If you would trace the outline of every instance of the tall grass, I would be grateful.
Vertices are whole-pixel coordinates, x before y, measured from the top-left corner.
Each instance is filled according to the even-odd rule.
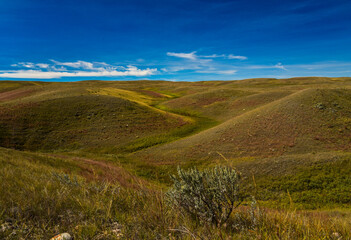
[[[23,154],[11,154],[2,152],[0,156],[0,239],[48,239],[58,233],[63,232],[69,232],[76,239],[336,239],[341,236],[345,239],[351,239],[349,229],[351,222],[351,213],[330,212],[305,212],[290,210],[283,210],[261,209],[256,206],[245,205],[233,212],[227,223],[220,228],[202,223],[181,213],[177,207],[169,204],[165,201],[163,192],[145,188],[141,186],[137,189],[127,189],[115,184],[104,182],[89,182],[75,173],[66,174],[60,169],[61,164],[48,164],[31,156],[27,157]]]

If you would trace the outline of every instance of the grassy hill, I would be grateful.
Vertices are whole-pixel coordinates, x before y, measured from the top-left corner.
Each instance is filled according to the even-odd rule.
[[[186,159],[187,161],[198,160],[212,160],[219,158],[218,151],[229,158],[246,157],[260,157],[277,156],[285,154],[292,154],[334,150],[349,150],[351,145],[351,91],[344,89],[304,89],[275,101],[269,103],[228,120],[217,126],[187,138],[161,146],[148,149],[136,154],[158,162],[167,161],[177,161]]]
[[[315,78],[273,79],[250,79],[239,81],[174,82],[160,81],[86,81],[69,83],[5,81],[0,81],[0,207],[0,225],[5,224],[11,227],[0,228],[0,238],[7,237],[16,229],[17,235],[12,239],[28,238],[37,239],[48,238],[58,232],[69,231],[78,239],[138,239],[168,237],[174,239],[210,236],[214,239],[230,239],[231,235],[244,239],[338,239],[333,237],[335,232],[347,239],[351,216],[349,211],[351,204],[351,78]],[[256,228],[248,228],[242,221],[250,219],[247,202],[232,219],[241,226],[209,230],[194,219],[183,218],[176,210],[169,208],[163,194],[171,184],[169,175],[175,173],[178,165],[183,168],[196,167],[201,169],[218,164],[230,165],[242,172],[243,192],[255,196],[264,212]],[[116,228],[118,222],[124,228]]]
[[[97,91],[85,89],[81,87],[71,89],[66,86],[62,89],[55,86],[29,88],[36,93],[28,96],[24,95],[15,99],[7,98],[0,106],[0,136],[1,146],[18,149],[41,150],[52,150],[86,148],[84,149],[109,148],[113,151],[126,144],[137,139],[160,134],[186,125],[191,122],[184,117],[169,113],[153,108],[142,102],[133,96],[128,97],[129,92],[116,96],[105,94],[97,94]],[[22,88],[10,91],[22,92],[29,91]],[[11,96],[5,92],[1,96]]]

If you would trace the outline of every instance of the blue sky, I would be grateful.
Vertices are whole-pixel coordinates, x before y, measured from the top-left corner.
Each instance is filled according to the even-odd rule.
[[[351,76],[351,1],[347,0],[290,0],[283,1],[269,0],[262,1],[244,0],[120,0],[13,0],[0,2],[0,80],[11,79],[62,81],[97,79],[105,80],[156,79],[177,81],[226,80],[265,77],[282,78],[300,76]]]

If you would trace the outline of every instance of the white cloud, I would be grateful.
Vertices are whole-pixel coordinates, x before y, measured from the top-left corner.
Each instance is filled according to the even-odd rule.
[[[222,57],[223,58],[227,56],[224,54],[219,55],[217,54],[213,54],[211,55],[204,55],[200,57],[207,58],[221,58]]]
[[[238,56],[231,54],[230,54],[226,57],[229,59],[235,59],[242,60],[246,60],[249,59],[245,56]]]
[[[197,59],[196,52],[197,51],[194,51],[190,53],[181,53],[167,52],[167,56],[171,56],[181,58],[193,60],[196,60]]]
[[[49,64],[39,63],[35,65],[37,66],[37,67],[45,69],[49,68],[51,66]]]
[[[276,68],[284,70],[288,70],[281,64],[283,63],[279,63],[275,65],[275,69]]]
[[[207,58],[221,58],[232,59],[245,60],[249,59],[245,56],[241,56],[230,54],[229,55],[223,54],[214,54],[210,55],[206,55],[200,56],[198,57]]]
[[[55,65],[56,66],[60,66],[60,68],[65,68],[65,67],[77,69],[91,70],[94,71],[102,71],[109,70],[107,71],[120,70],[125,70],[126,68],[122,66],[115,66],[108,64],[104,62],[89,62],[78,60],[80,61],[72,62],[61,62],[54,60],[49,60],[52,61]]]
[[[236,74],[237,70],[221,70],[216,72],[219,74],[223,74],[230,75]]]
[[[37,63],[37,64],[30,62],[20,62],[16,64],[12,64],[11,67],[24,68],[39,69],[37,68],[46,69],[51,68],[55,68],[55,66],[50,66],[50,64],[42,63]]]
[[[11,66],[14,67],[19,67],[30,68],[34,68],[35,66],[35,64],[31,62],[20,62],[16,64],[12,64]]]
[[[156,73],[158,69],[152,68],[140,69],[134,66],[130,65],[126,67],[118,66],[114,66],[104,63],[95,62],[93,63],[83,61],[71,62],[59,62],[52,59],[53,64],[40,63],[36,64],[32,63],[20,63],[11,65],[14,67],[32,68],[27,70],[28,69],[1,71],[0,74],[0,78],[13,78],[36,79],[49,79],[65,77],[108,77],[131,76],[135,76],[139,77],[152,75]],[[66,66],[67,67],[76,69],[74,70],[67,70]]]
[[[190,53],[181,53],[167,52],[167,55],[170,56],[187,59],[194,60],[200,60],[203,58],[220,58],[233,59],[244,60],[249,59],[245,56],[239,56],[231,54],[228,55],[224,54],[220,54],[202,55],[196,55],[196,53],[198,52],[194,51]]]
[[[221,54],[201,55],[197,55],[196,51],[188,53],[181,53],[167,52],[167,55],[183,59],[184,60],[174,61],[168,62],[167,66],[161,69],[163,73],[173,74],[177,72],[184,71],[190,71],[196,73],[207,74],[230,75],[236,74],[238,70],[232,70],[233,67],[238,68],[230,61],[217,61],[218,58],[226,59],[232,59],[245,60],[248,58],[244,56],[238,56],[231,54]]]
[[[80,68],[89,70],[93,70],[94,68],[94,67],[93,63],[88,62],[84,61],[68,62],[61,62],[53,60],[50,60],[57,65],[70,67],[75,68]]]
[[[252,69],[277,69],[288,70],[281,64],[283,63],[278,63],[275,65],[251,65],[244,67],[241,68]]]
[[[237,70],[199,70],[195,72],[200,73],[215,74],[224,75],[232,75],[236,74]]]
[[[66,67],[62,66],[57,66],[59,67],[55,66],[49,66],[48,70],[49,69],[52,71],[68,71]]]
[[[0,73],[0,78],[13,78],[34,79],[49,79],[65,77],[108,77],[131,76],[137,76],[139,77],[144,76],[148,76],[153,74],[158,70],[148,68],[144,70],[130,67],[125,71],[109,71],[89,72],[85,71],[67,72],[42,71],[40,70],[19,70],[17,71]]]

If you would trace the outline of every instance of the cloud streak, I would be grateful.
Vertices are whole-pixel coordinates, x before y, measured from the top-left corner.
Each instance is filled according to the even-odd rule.
[[[275,65],[251,65],[243,67],[241,68],[252,69],[278,69],[287,70],[283,64],[282,63],[278,63]]]
[[[237,55],[238,56],[231,54],[230,54],[226,57],[229,59],[235,59],[242,60],[246,60],[249,59],[245,56],[241,56]]]
[[[176,61],[169,61],[166,66],[161,69],[162,72],[170,74],[175,74],[181,72],[195,73],[202,74],[230,75],[236,74],[238,70],[232,68],[238,68],[235,66],[233,66],[232,59],[240,60],[244,60],[249,59],[245,56],[241,56],[230,54],[218,54],[204,55],[200,55],[195,51],[188,53],[184,53],[167,52],[167,56],[178,58],[180,59]]]
[[[156,70],[154,69],[145,69],[143,70],[135,68],[129,68],[125,71],[110,71],[88,72],[84,71],[68,72],[55,72],[51,71],[31,70],[19,70],[17,71],[0,73],[0,78],[7,78],[40,79],[50,79],[66,77],[113,77],[130,76],[134,76],[139,77],[148,76],[154,74]]]
[[[199,70],[195,72],[200,73],[213,74],[224,75],[233,75],[237,73],[237,70]]]
[[[25,70],[21,69],[17,70],[12,70],[4,71],[0,72],[0,78],[8,78],[31,79],[52,79],[66,77],[120,77],[129,76],[140,77],[152,75],[157,72],[157,68],[152,68],[140,69],[134,66],[130,65],[126,67],[120,66],[115,66],[104,63],[79,61],[73,62],[62,62],[51,60],[53,64],[39,63],[38,64],[27,62],[26,63],[22,62],[16,64],[10,65],[13,67],[22,68],[26,68]]]
[[[169,56],[186,59],[196,61],[196,60],[200,60],[204,58],[211,59],[215,58],[234,59],[241,60],[245,60],[249,59],[245,56],[242,56],[230,54],[219,54],[203,55],[199,55],[195,54],[198,52],[194,51],[193,52],[187,53],[183,53],[167,52],[167,56]]]
[[[167,56],[170,56],[180,58],[192,60],[196,60],[199,58],[196,55],[196,51],[194,51],[190,53],[181,53],[167,52]]]

